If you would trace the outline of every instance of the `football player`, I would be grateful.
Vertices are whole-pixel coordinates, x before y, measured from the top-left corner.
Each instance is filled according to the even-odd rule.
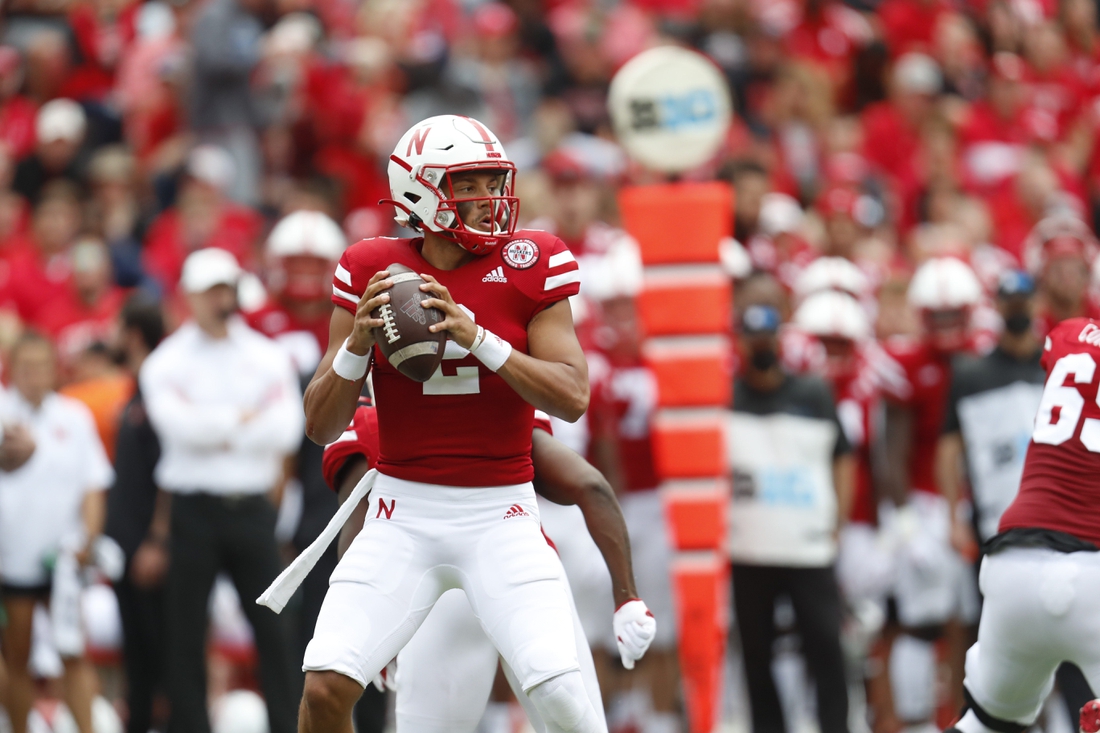
[[[482,626],[551,731],[597,732],[601,725],[580,673],[568,591],[556,558],[542,536],[532,483],[531,438],[535,408],[575,422],[589,406],[587,367],[574,331],[567,297],[578,292],[577,261],[559,239],[542,231],[515,231],[519,203],[514,193],[515,169],[496,136],[475,119],[450,115],[430,118],[415,125],[399,141],[389,163],[390,188],[399,223],[417,231],[417,237],[367,239],[346,250],[336,270],[329,347],[304,398],[308,434],[318,444],[337,440],[351,421],[372,359],[379,428],[378,472],[367,522],[336,568],[304,660],[306,679],[300,719],[301,733],[349,733],[351,709],[366,685],[406,645],[443,592],[461,587]],[[375,347],[373,331],[384,323],[371,312],[390,301],[388,265],[397,263],[423,275],[424,308],[437,308],[445,318],[429,328],[450,336],[441,367],[423,384],[401,375]],[[625,642],[652,638],[656,624],[641,600],[631,600],[615,612],[615,630]]]
[[[1100,689],[1100,619],[1095,610],[1100,599],[1100,472],[1100,369],[1100,322],[1076,317],[1058,324],[1046,338],[1041,361],[1047,378],[1030,441],[1017,496],[1001,517],[998,534],[989,541],[979,574],[984,600],[976,643],[967,652],[964,691],[967,707],[953,729],[965,733],[1020,733],[1035,722],[1041,706],[1053,686],[1055,669],[1064,661],[1078,665],[1093,689]]]
[[[397,656],[397,730],[401,733],[474,731],[482,715],[496,671],[498,654],[480,627],[461,591],[453,590],[443,596],[409,644]],[[535,469],[535,488],[541,496],[569,505],[579,506],[609,569],[616,606],[636,596],[627,530],[610,485],[589,463],[554,438],[548,417],[536,412],[532,459]],[[367,470],[375,465],[378,452],[377,415],[364,397],[349,429],[339,440],[326,448],[324,466],[326,481],[339,492],[342,503]],[[598,701],[601,695],[595,669],[579,619],[573,610],[579,660],[591,700]],[[369,497],[362,500],[341,532],[339,545],[342,554],[360,530],[370,507]],[[545,731],[545,726],[508,670],[504,669],[538,732]],[[602,706],[596,705],[597,713],[602,716]],[[631,667],[633,660],[623,659]]]
[[[962,614],[970,600],[976,608],[976,591],[966,589],[965,562],[949,543],[953,518],[935,480],[934,461],[947,403],[952,356],[971,349],[971,314],[981,301],[982,288],[971,268],[959,259],[946,257],[929,259],[913,274],[907,300],[920,317],[920,339],[910,340],[896,338],[886,342],[886,350],[895,362],[895,374],[881,382],[886,402],[885,446],[888,472],[883,485],[899,511],[882,513],[879,518],[887,534],[899,538],[894,594],[901,631],[891,648],[889,669],[895,712],[903,724],[918,725],[931,721],[935,711],[935,641],[943,635],[946,623]]]

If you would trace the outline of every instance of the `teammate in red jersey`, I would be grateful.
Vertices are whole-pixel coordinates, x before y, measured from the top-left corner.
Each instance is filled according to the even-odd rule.
[[[450,733],[473,732],[483,714],[497,668],[498,655],[478,623],[460,590],[446,593],[397,659],[397,733],[425,733],[438,730],[441,723]],[[538,493],[557,502],[579,505],[610,572],[616,606],[636,597],[627,529],[609,483],[593,466],[553,437],[550,422],[545,414],[536,413],[532,458],[536,473],[535,484]],[[325,450],[324,473],[331,488],[338,489],[343,502],[368,469],[374,466],[378,451],[377,413],[364,397],[347,432]],[[597,701],[601,695],[595,668],[580,621],[574,608],[574,625],[581,669],[590,698]],[[370,507],[369,498],[362,500],[341,532],[340,545],[343,553],[360,530]],[[509,671],[508,676],[535,729],[541,733],[547,729]]]
[[[565,299],[578,291],[577,263],[561,241],[545,232],[515,230],[518,200],[513,193],[515,169],[495,136],[478,121],[465,117],[439,116],[417,123],[398,143],[389,165],[390,188],[399,223],[421,231],[422,238],[364,240],[346,251],[336,271],[329,348],[305,396],[308,435],[317,442],[334,442],[352,420],[374,346],[372,329],[384,325],[369,314],[390,299],[387,266],[398,262],[424,275],[422,307],[438,308],[445,319],[431,328],[450,337],[442,366],[423,385],[402,376],[375,350],[373,379],[379,420],[378,476],[371,495],[378,507],[336,568],[303,664],[307,672],[300,721],[301,733],[345,733],[351,729],[350,712],[362,689],[410,639],[436,601],[447,590],[461,587],[493,642],[551,731],[597,731],[601,727],[579,670],[567,589],[556,570],[560,566],[542,537],[532,484],[531,439],[534,407],[574,422],[588,405],[587,370]],[[615,612],[618,635],[651,637],[655,626],[643,602],[631,601]]]
[[[1100,600],[1100,459],[1100,322],[1076,317],[1058,324],[1046,339],[1041,363],[1048,376],[1016,499],[1002,516],[998,535],[988,542],[980,573],[984,600],[977,642],[967,653],[964,687],[968,707],[954,728],[965,733],[1019,733],[1034,723],[1053,684],[1055,669],[1063,662],[1072,662],[1081,669],[1093,690],[1100,689],[1100,618],[1095,611]]]
[[[970,267],[958,259],[932,258],[916,271],[909,287],[909,302],[921,317],[922,338],[917,342],[894,340],[886,345],[898,368],[896,377],[882,381],[887,406],[885,436],[889,474],[883,486],[898,509],[878,517],[886,532],[899,540],[894,594],[901,632],[892,645],[889,669],[896,715],[905,724],[922,724],[932,720],[935,710],[935,640],[942,635],[945,624],[976,606],[976,592],[965,585],[964,561],[950,545],[952,521],[946,500],[939,494],[934,474],[935,456],[947,402],[951,357],[969,348],[971,313],[981,299],[981,286]]]
[[[264,252],[266,283],[269,299],[262,307],[246,316],[250,326],[276,341],[288,351],[300,372],[312,375],[327,347],[332,309],[331,294],[331,274],[347,246],[343,232],[333,219],[317,211],[296,211],[281,219],[272,230],[267,240]]]

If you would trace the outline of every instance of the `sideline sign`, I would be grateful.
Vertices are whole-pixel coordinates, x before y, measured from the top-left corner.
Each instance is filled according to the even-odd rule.
[[[650,49],[634,57],[618,71],[611,83],[608,100],[609,110],[617,137],[630,156],[647,167],[667,173],[677,173],[692,169],[706,162],[718,151],[726,136],[731,121],[731,103],[726,81],[715,65],[699,53],[682,48],[669,46]]]

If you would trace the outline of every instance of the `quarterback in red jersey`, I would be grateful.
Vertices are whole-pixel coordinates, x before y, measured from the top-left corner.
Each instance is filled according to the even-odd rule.
[[[904,724],[922,724],[931,720],[935,712],[935,641],[942,633],[946,621],[970,613],[977,595],[964,572],[964,561],[950,544],[952,521],[947,501],[939,494],[934,472],[935,456],[947,402],[952,356],[969,348],[971,315],[983,295],[980,284],[970,267],[960,260],[945,257],[929,259],[916,272],[909,286],[909,303],[921,317],[922,338],[918,341],[893,340],[886,349],[895,362],[896,377],[883,380],[886,409],[885,443],[889,472],[883,487],[897,509],[880,514],[879,521],[887,535],[898,538],[894,594],[901,633],[893,643],[889,667],[895,712]]]
[[[495,136],[481,123],[468,117],[440,116],[421,121],[402,137],[389,161],[390,190],[399,223],[420,231],[420,238],[365,240],[346,250],[336,270],[329,347],[304,397],[308,436],[319,444],[337,440],[352,420],[372,355],[380,441],[372,501],[379,505],[336,568],[303,663],[307,672],[300,719],[301,733],[345,733],[350,730],[350,713],[363,688],[409,640],[443,592],[461,587],[485,630],[551,731],[597,732],[601,726],[580,674],[567,590],[556,559],[542,537],[532,483],[531,440],[534,408],[575,422],[588,406],[587,370],[566,299],[578,291],[578,267],[563,242],[542,231],[515,231],[518,200],[513,194],[515,169]],[[445,318],[430,329],[447,332],[449,339],[442,366],[423,384],[404,377],[376,350],[372,330],[384,324],[370,313],[390,300],[388,266],[397,262],[423,275],[424,308],[437,308]],[[631,601],[616,612],[616,629],[651,636],[656,626],[642,601]]]
[[[454,589],[442,597],[408,645],[397,656],[396,700],[397,730],[403,733],[426,733],[443,729],[453,733],[472,733],[482,717],[498,665],[498,655],[460,591]],[[611,573],[616,606],[637,597],[626,527],[609,482],[591,465],[554,438],[547,415],[536,412],[532,457],[536,473],[535,486],[539,494],[554,501],[578,505]],[[374,466],[378,451],[377,413],[364,397],[347,432],[325,450],[324,472],[329,485],[340,492],[342,502],[366,471]],[[601,694],[595,668],[575,607],[573,617],[580,665],[590,699],[599,701]],[[341,532],[341,554],[360,530],[370,507],[369,497],[362,501]],[[541,733],[547,728],[506,666],[506,674],[535,729]]]
[[[1100,627],[1096,610],[1100,597],[1100,471],[1100,369],[1100,322],[1076,317],[1058,324],[1046,339],[1041,363],[1048,375],[1016,499],[1002,516],[998,534],[987,543],[980,576],[984,598],[977,643],[967,653],[964,687],[968,707],[954,728],[963,733],[1016,733],[1032,725],[1053,685],[1055,669],[1064,661],[1078,665],[1093,690],[1100,689]]]

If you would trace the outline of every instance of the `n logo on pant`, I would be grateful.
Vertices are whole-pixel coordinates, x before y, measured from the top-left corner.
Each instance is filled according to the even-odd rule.
[[[384,512],[386,519],[391,519],[392,513],[395,507],[396,499],[391,499],[389,506],[387,507],[383,498],[379,497],[378,511],[375,518],[380,518]]]

